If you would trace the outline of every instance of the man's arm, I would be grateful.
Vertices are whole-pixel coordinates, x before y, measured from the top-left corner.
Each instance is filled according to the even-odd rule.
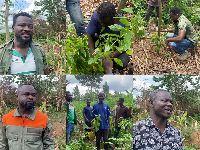
[[[6,137],[6,128],[7,127],[3,126],[3,121],[1,125],[0,138],[0,150],[9,150],[8,143],[8,139]]]
[[[49,73],[49,69],[47,67],[44,71],[44,75],[48,75]]]
[[[46,127],[44,131],[43,137],[42,138],[43,140],[44,150],[55,150],[55,141],[52,129],[52,126],[50,122],[49,123],[49,119],[46,126]]]
[[[88,44],[89,50],[91,54],[92,59],[94,56],[93,54],[95,49],[94,48],[94,42],[92,36],[88,33],[86,33],[88,38]]]
[[[171,38],[166,39],[166,42],[179,42],[183,41],[184,37],[185,37],[186,31],[185,30],[181,30],[178,32],[178,36]]]
[[[86,116],[85,113],[85,107],[84,107],[82,112],[83,114],[84,119],[88,122],[89,122],[89,121]]]

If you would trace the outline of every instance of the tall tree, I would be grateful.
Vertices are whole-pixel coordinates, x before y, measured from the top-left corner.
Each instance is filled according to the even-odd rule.
[[[76,100],[80,101],[80,92],[77,84],[76,86],[73,90],[72,94],[74,95],[74,100]]]
[[[103,84],[103,89],[104,93],[108,94],[109,92],[109,87],[106,81],[104,85]]]
[[[35,5],[37,6],[41,6],[41,10],[34,11],[33,13],[38,14],[44,14],[47,18],[47,22],[52,25],[53,28],[55,32],[65,32],[66,26],[66,7],[65,0],[41,0],[39,1],[35,1]]]

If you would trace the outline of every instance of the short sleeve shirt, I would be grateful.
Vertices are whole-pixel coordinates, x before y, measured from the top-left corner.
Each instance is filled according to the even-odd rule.
[[[89,120],[90,123],[92,119],[92,113],[93,107],[91,105],[90,107],[86,106],[83,108],[83,112],[88,120]]]
[[[108,119],[107,119],[110,115],[110,108],[108,104],[104,103],[100,104],[101,103],[96,103],[95,105],[94,103],[93,110],[93,117],[95,117],[95,115],[102,115],[100,116],[101,120],[100,122],[99,120],[100,125],[99,129],[109,129],[109,126]]]
[[[183,15],[181,15],[174,24],[174,34],[178,35],[178,33],[181,29],[182,30],[186,31],[185,37],[184,38],[189,40],[194,44],[192,45],[196,45],[198,41],[198,38],[195,30],[189,20]]]
[[[98,21],[97,12],[98,11],[94,12],[94,14],[92,15],[90,23],[89,23],[86,31],[88,31],[86,32],[93,36],[96,32],[99,36],[101,34],[108,33],[120,35],[120,31],[112,31],[109,27],[105,27],[105,28],[101,33],[102,26],[100,22]],[[123,24],[118,20],[117,24],[122,25],[120,26],[125,27],[125,25]],[[123,17],[122,15],[118,14],[119,17]]]
[[[184,150],[182,142],[182,140],[180,132],[174,127],[167,122],[166,128],[162,134],[160,131],[155,125],[151,118],[150,117],[145,120],[140,121],[135,124],[133,124],[133,150]]]

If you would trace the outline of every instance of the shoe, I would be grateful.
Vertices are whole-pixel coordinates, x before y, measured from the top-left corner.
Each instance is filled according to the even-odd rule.
[[[179,60],[185,60],[191,56],[191,53],[187,51],[185,51],[185,52],[176,58]]]

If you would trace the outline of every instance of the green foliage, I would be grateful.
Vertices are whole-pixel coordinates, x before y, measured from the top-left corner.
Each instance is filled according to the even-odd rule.
[[[0,45],[3,44],[7,43],[6,42],[6,33],[0,33]],[[10,39],[14,39],[14,32],[10,32],[9,31]]]
[[[155,35],[152,35],[151,41],[152,39],[153,44],[151,44],[151,46],[152,48],[155,44],[156,46],[156,50],[158,54],[160,50],[160,48],[164,48],[165,46],[164,41],[165,43],[166,37],[165,39],[165,35],[159,37],[157,33],[153,34]],[[166,55],[163,57],[166,58]]]

